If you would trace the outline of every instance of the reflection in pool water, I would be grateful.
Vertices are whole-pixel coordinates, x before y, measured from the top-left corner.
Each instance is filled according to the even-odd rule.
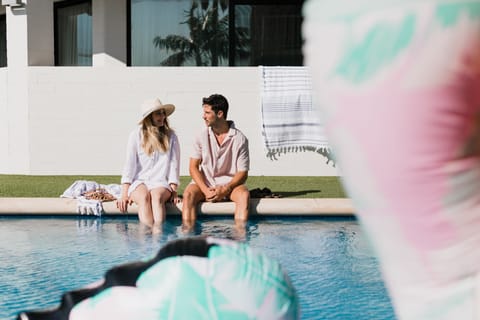
[[[353,219],[313,218],[256,218],[250,221],[244,230],[235,229],[231,218],[202,218],[190,232],[183,230],[180,219],[171,218],[158,230],[145,229],[135,218],[13,218],[0,218],[0,293],[0,319],[13,319],[19,311],[56,306],[63,292],[81,287],[101,278],[106,270],[117,264],[148,258],[154,255],[162,245],[171,240],[192,235],[207,235],[222,238],[228,238],[246,242],[252,247],[279,261],[290,277],[298,292],[302,311],[302,319],[369,319],[394,319],[393,311],[381,278],[377,263],[364,238],[357,221]]]

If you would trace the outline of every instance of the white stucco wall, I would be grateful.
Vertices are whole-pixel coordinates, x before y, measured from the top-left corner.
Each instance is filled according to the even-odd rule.
[[[202,118],[201,98],[212,93],[222,93],[228,98],[231,106],[229,116],[249,138],[251,158],[251,175],[306,175],[317,176],[338,174],[335,169],[326,165],[323,157],[314,153],[301,153],[282,156],[277,162],[266,158],[261,133],[260,85],[257,68],[191,68],[179,67],[157,68],[68,68],[30,67],[29,72],[30,174],[119,174],[123,166],[126,141],[129,132],[135,128],[140,105],[145,98],[158,97],[164,102],[173,103],[178,107],[169,120],[179,136],[182,151],[181,174],[188,175],[188,158],[191,153],[193,138],[204,126]]]
[[[27,78],[28,50],[27,11],[26,7],[20,7],[13,10],[6,10],[7,34],[7,66],[6,101],[6,124],[8,135],[6,154],[9,171],[22,173],[29,170],[29,140],[28,91]],[[9,50],[10,46],[16,48],[16,50]]]
[[[126,27],[126,0],[102,0],[102,1],[92,1],[92,15],[94,36],[93,43],[93,64],[95,67],[114,66],[120,67],[125,66],[127,58],[126,55],[126,36],[127,32]]]

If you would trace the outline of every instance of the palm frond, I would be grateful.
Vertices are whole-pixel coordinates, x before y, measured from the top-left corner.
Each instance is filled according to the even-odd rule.
[[[222,10],[223,11],[224,11],[228,10],[229,2],[228,0],[219,0],[220,6]]]
[[[202,10],[207,10],[207,9],[209,5],[209,0],[200,0]]]
[[[155,46],[159,48],[174,51],[174,53],[162,62],[162,65],[180,65],[193,58],[197,66],[212,65],[218,65],[218,62],[228,58],[229,50],[229,35],[228,14],[226,14],[228,7],[228,0],[215,0],[211,3],[207,0],[193,0],[190,9],[184,11],[185,20],[180,23],[188,26],[189,32],[189,38],[177,35],[170,35],[164,38],[159,37],[155,37],[153,41]]]
[[[185,52],[178,52],[169,56],[161,62],[161,65],[164,66],[182,66],[185,62],[187,59]]]
[[[159,49],[173,50],[171,51],[185,50],[191,43],[190,39],[187,38],[179,35],[169,35],[164,38],[162,38],[158,36],[154,38],[153,42],[155,46],[161,48]]]

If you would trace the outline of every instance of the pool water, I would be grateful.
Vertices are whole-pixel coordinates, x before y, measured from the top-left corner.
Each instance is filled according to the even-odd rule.
[[[136,218],[126,217],[103,218],[21,217],[0,217],[0,319],[15,319],[19,311],[49,308],[57,305],[63,292],[79,288],[101,278],[106,271],[115,265],[151,257],[168,241],[191,235],[207,235],[244,241],[254,248],[279,261],[292,280],[300,299],[302,319],[381,320],[395,319],[392,307],[381,277],[377,261],[369,247],[355,218],[317,218],[281,217],[257,218],[250,221],[244,231],[235,229],[231,218],[205,218],[197,222],[195,229],[187,233],[183,230],[179,219],[169,218],[162,228],[153,233],[150,229],[142,227]]]

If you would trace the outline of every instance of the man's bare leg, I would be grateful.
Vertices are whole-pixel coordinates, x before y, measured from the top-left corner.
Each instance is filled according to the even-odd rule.
[[[250,198],[250,194],[248,188],[244,185],[239,185],[233,189],[230,195],[230,199],[235,203],[235,207],[234,218],[236,223],[244,223],[248,220],[249,212]]]
[[[182,218],[183,222],[189,224],[193,225],[196,219],[196,207],[198,203],[205,200],[205,196],[199,187],[195,184],[191,183],[186,188],[183,193],[182,208]]]
[[[149,226],[153,225],[154,220],[153,215],[151,204],[151,199],[150,194],[147,188],[144,184],[140,184],[131,194],[132,200],[137,204],[138,208],[138,214],[140,222]]]

